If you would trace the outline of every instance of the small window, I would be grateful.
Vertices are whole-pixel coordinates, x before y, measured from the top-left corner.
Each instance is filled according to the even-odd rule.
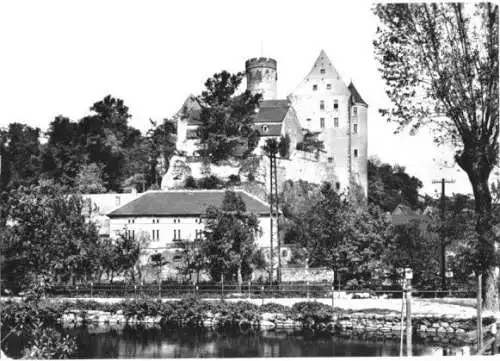
[[[358,124],[353,124],[353,133],[356,134],[358,133]]]
[[[333,107],[335,111],[338,111],[339,106],[338,101],[336,98],[333,103]]]
[[[353,151],[354,155],[354,157],[357,158],[359,154],[358,149],[354,149],[354,153]]]
[[[328,163],[333,163],[333,157],[328,157]]]
[[[152,230],[152,240],[155,241],[156,240],[155,237],[155,230]]]
[[[315,84],[312,86],[312,90],[314,91],[317,91],[318,86]]]
[[[320,126],[323,130],[325,126],[325,118],[320,118]]]
[[[264,132],[268,132],[268,126],[264,125],[263,127],[262,125],[262,129]]]
[[[320,103],[320,110],[324,110],[325,109],[325,105],[323,100],[321,100]]]
[[[339,119],[340,118],[336,117],[334,119],[334,127],[337,128],[339,127]]]
[[[325,69],[321,69],[320,72],[321,74],[325,74]]]
[[[132,237],[131,237],[134,241],[135,239],[135,230],[132,230]]]
[[[311,118],[308,118],[306,119],[308,123],[309,122],[311,121]]]
[[[283,251],[282,249],[282,256],[283,258],[287,258],[288,256],[288,250],[284,249]]]
[[[331,84],[327,84],[326,86],[327,90],[331,90]]]
[[[357,115],[357,107],[353,107],[353,116],[356,117]]]
[[[156,240],[159,240],[159,230],[156,230]]]
[[[336,182],[335,185],[336,190],[340,190],[340,182]]]

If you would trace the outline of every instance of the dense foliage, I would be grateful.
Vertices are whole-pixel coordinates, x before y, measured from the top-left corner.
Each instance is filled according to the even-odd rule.
[[[198,130],[200,148],[200,154],[211,162],[216,163],[231,157],[244,158],[251,153],[258,143],[258,134],[253,125],[253,118],[262,95],[252,95],[248,90],[237,96],[236,92],[244,77],[244,73],[233,74],[223,71],[216,74],[205,82],[205,89],[198,98],[201,108],[199,119],[201,123]]]

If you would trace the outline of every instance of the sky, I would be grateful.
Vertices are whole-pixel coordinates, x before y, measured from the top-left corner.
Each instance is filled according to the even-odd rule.
[[[428,131],[423,130],[416,136],[393,134],[395,127],[380,116],[377,109],[390,106],[374,57],[373,41],[378,22],[368,1],[324,1],[318,0],[296,1],[185,0],[179,1],[127,0],[22,1],[3,0],[0,5],[0,128],[14,122],[21,122],[47,130],[49,123],[59,114],[77,120],[90,113],[89,108],[108,94],[123,99],[132,117],[129,124],[145,132],[149,126],[149,118],[158,121],[174,115],[189,94],[200,94],[206,79],[220,70],[243,71],[246,59],[263,55],[278,60],[278,97],[285,98],[296,87],[311,68],[323,48],[345,82],[353,81],[361,95],[368,104],[368,154],[385,162],[405,166],[408,173],[417,176],[425,184],[421,192],[433,195],[441,187],[431,182],[436,179],[454,179],[455,183],[447,185],[447,193],[472,193],[466,174],[457,167],[443,166],[453,163],[453,149],[435,146]]]

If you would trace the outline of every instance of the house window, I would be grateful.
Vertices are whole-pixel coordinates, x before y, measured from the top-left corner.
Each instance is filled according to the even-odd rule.
[[[152,230],[152,240],[155,241],[156,240],[155,235],[155,230]]]
[[[284,249],[283,251],[282,249],[282,256],[283,258],[287,258],[288,256],[288,250]]]
[[[338,111],[339,106],[338,101],[339,100],[335,99],[333,105],[334,111]]]
[[[320,110],[324,110],[325,108],[324,102],[322,99],[320,102]]]
[[[195,240],[196,239],[201,239],[203,235],[203,231],[201,230],[196,230]]]
[[[159,230],[156,230],[156,240],[159,240]]]
[[[321,69],[320,72],[321,74],[325,74],[325,69]]]
[[[333,157],[328,157],[328,163],[333,163]]]
[[[268,132],[268,126],[264,125],[263,127],[262,125],[262,129],[264,132]]]
[[[306,119],[308,123],[309,122],[311,121],[311,118],[308,118]]]
[[[353,117],[357,117],[357,107],[353,107],[352,110],[353,108]]]
[[[320,127],[323,129],[325,126],[325,118],[320,118]]]
[[[327,84],[326,86],[327,90],[331,90],[331,84]]]
[[[353,133],[356,134],[358,133],[358,124],[353,124]]]
[[[354,155],[354,157],[357,158],[359,154],[358,149],[354,149],[354,153],[353,151]]]
[[[178,230],[174,229],[174,236],[173,240],[175,241],[179,239],[180,237],[178,235]]]
[[[336,182],[335,185],[336,190],[340,190],[340,182]]]
[[[318,86],[315,84],[312,86],[312,90],[314,91],[317,91]]]
[[[334,118],[334,127],[337,128],[339,127],[339,118],[335,117],[337,118]]]

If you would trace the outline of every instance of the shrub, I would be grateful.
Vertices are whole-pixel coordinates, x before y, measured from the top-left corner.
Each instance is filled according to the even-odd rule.
[[[193,176],[187,176],[185,180],[184,187],[188,189],[196,189],[197,187],[196,181]]]
[[[290,307],[275,303],[266,303],[268,304],[264,304],[259,307],[259,311],[263,313],[265,312],[272,313],[281,313],[285,315],[289,315],[292,313],[292,309]]]
[[[211,176],[200,178],[197,183],[199,189],[218,189],[223,183],[219,178],[213,175],[209,175]]]
[[[304,323],[310,324],[325,323],[332,321],[333,311],[332,307],[318,302],[300,302],[293,305],[292,310],[296,315],[296,318]]]

